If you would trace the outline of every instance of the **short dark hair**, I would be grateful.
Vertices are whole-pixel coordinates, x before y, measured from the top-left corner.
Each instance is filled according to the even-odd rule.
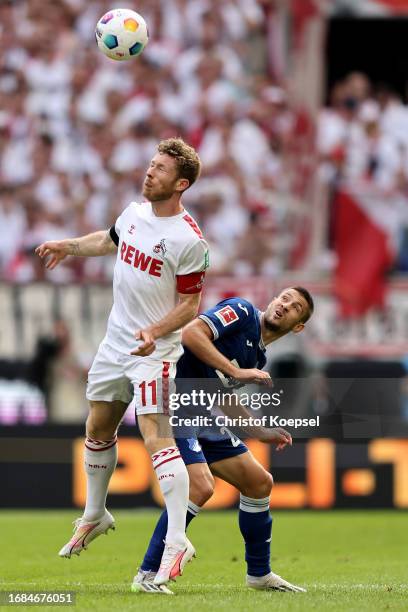
[[[306,323],[314,312],[314,302],[312,297],[310,293],[306,288],[299,286],[295,286],[290,288],[298,292],[304,298],[308,305],[308,310],[302,318],[301,321],[302,323]]]
[[[158,153],[166,154],[175,159],[178,171],[179,177],[189,180],[189,187],[199,178],[201,170],[201,161],[197,153],[193,147],[189,145],[181,138],[170,138],[160,142],[158,146]]]

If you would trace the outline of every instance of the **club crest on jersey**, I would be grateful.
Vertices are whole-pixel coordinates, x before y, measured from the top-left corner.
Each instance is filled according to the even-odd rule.
[[[135,225],[132,224],[128,230],[128,233],[132,235],[133,235],[135,229]]]
[[[230,306],[226,306],[214,312],[215,315],[220,321],[224,327],[230,325],[235,321],[239,319],[237,314],[234,309]]]
[[[165,243],[165,239],[161,239],[160,242],[153,247],[153,252],[157,254],[160,253],[161,253],[162,257],[164,258],[167,251]]]

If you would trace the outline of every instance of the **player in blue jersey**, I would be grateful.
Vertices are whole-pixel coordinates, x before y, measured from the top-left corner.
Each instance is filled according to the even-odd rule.
[[[261,370],[266,362],[265,354],[266,346],[290,332],[301,332],[314,310],[313,300],[308,291],[302,287],[291,287],[281,292],[268,306],[265,312],[261,312],[245,299],[235,297],[224,301],[202,314],[183,329],[184,354],[177,365],[177,380],[222,378],[243,384],[256,382],[271,384],[269,373]],[[305,590],[291,584],[270,570],[270,552],[272,521],[269,509],[269,498],[273,483],[272,476],[257,462],[244,443],[224,428],[217,435],[194,431],[186,437],[176,437],[176,441],[189,473],[190,481],[190,499],[186,522],[186,527],[198,513],[201,507],[212,495],[214,488],[214,475],[235,486],[240,492],[239,525],[245,544],[247,568],[247,586],[257,589],[299,592]],[[167,514],[164,510],[157,524],[140,569],[132,584],[132,591],[139,592],[172,594],[166,586],[158,587],[152,583],[160,564],[167,527]],[[280,428],[259,428],[257,437],[264,442],[275,444],[278,450],[292,443],[291,434]],[[244,409],[237,404],[233,410],[246,414]]]

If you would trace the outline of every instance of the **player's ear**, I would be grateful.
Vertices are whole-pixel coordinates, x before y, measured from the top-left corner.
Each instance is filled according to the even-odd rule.
[[[179,178],[177,181],[176,187],[176,191],[180,191],[181,192],[185,190],[189,187],[190,184],[188,179],[184,178]]]
[[[293,333],[298,333],[302,332],[305,326],[303,323],[299,323],[295,325],[292,330]]]

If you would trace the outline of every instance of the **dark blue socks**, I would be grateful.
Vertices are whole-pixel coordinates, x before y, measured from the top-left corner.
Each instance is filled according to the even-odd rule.
[[[253,499],[240,494],[239,526],[241,533],[245,541],[245,547],[246,553],[245,557],[247,564],[247,574],[256,577],[267,575],[271,572],[270,561],[270,548],[271,542],[272,520],[269,509],[269,497],[261,499]]]
[[[269,574],[271,570],[270,563],[270,548],[271,542],[272,520],[269,509],[269,497],[258,499],[249,498],[240,494],[239,524],[240,530],[245,542],[245,557],[247,564],[247,572],[249,576],[259,577]],[[146,571],[158,571],[164,549],[164,542],[167,531],[167,514],[166,509],[161,515],[152,536],[140,569]],[[190,501],[186,518],[186,529],[194,517],[198,514],[200,508]]]

